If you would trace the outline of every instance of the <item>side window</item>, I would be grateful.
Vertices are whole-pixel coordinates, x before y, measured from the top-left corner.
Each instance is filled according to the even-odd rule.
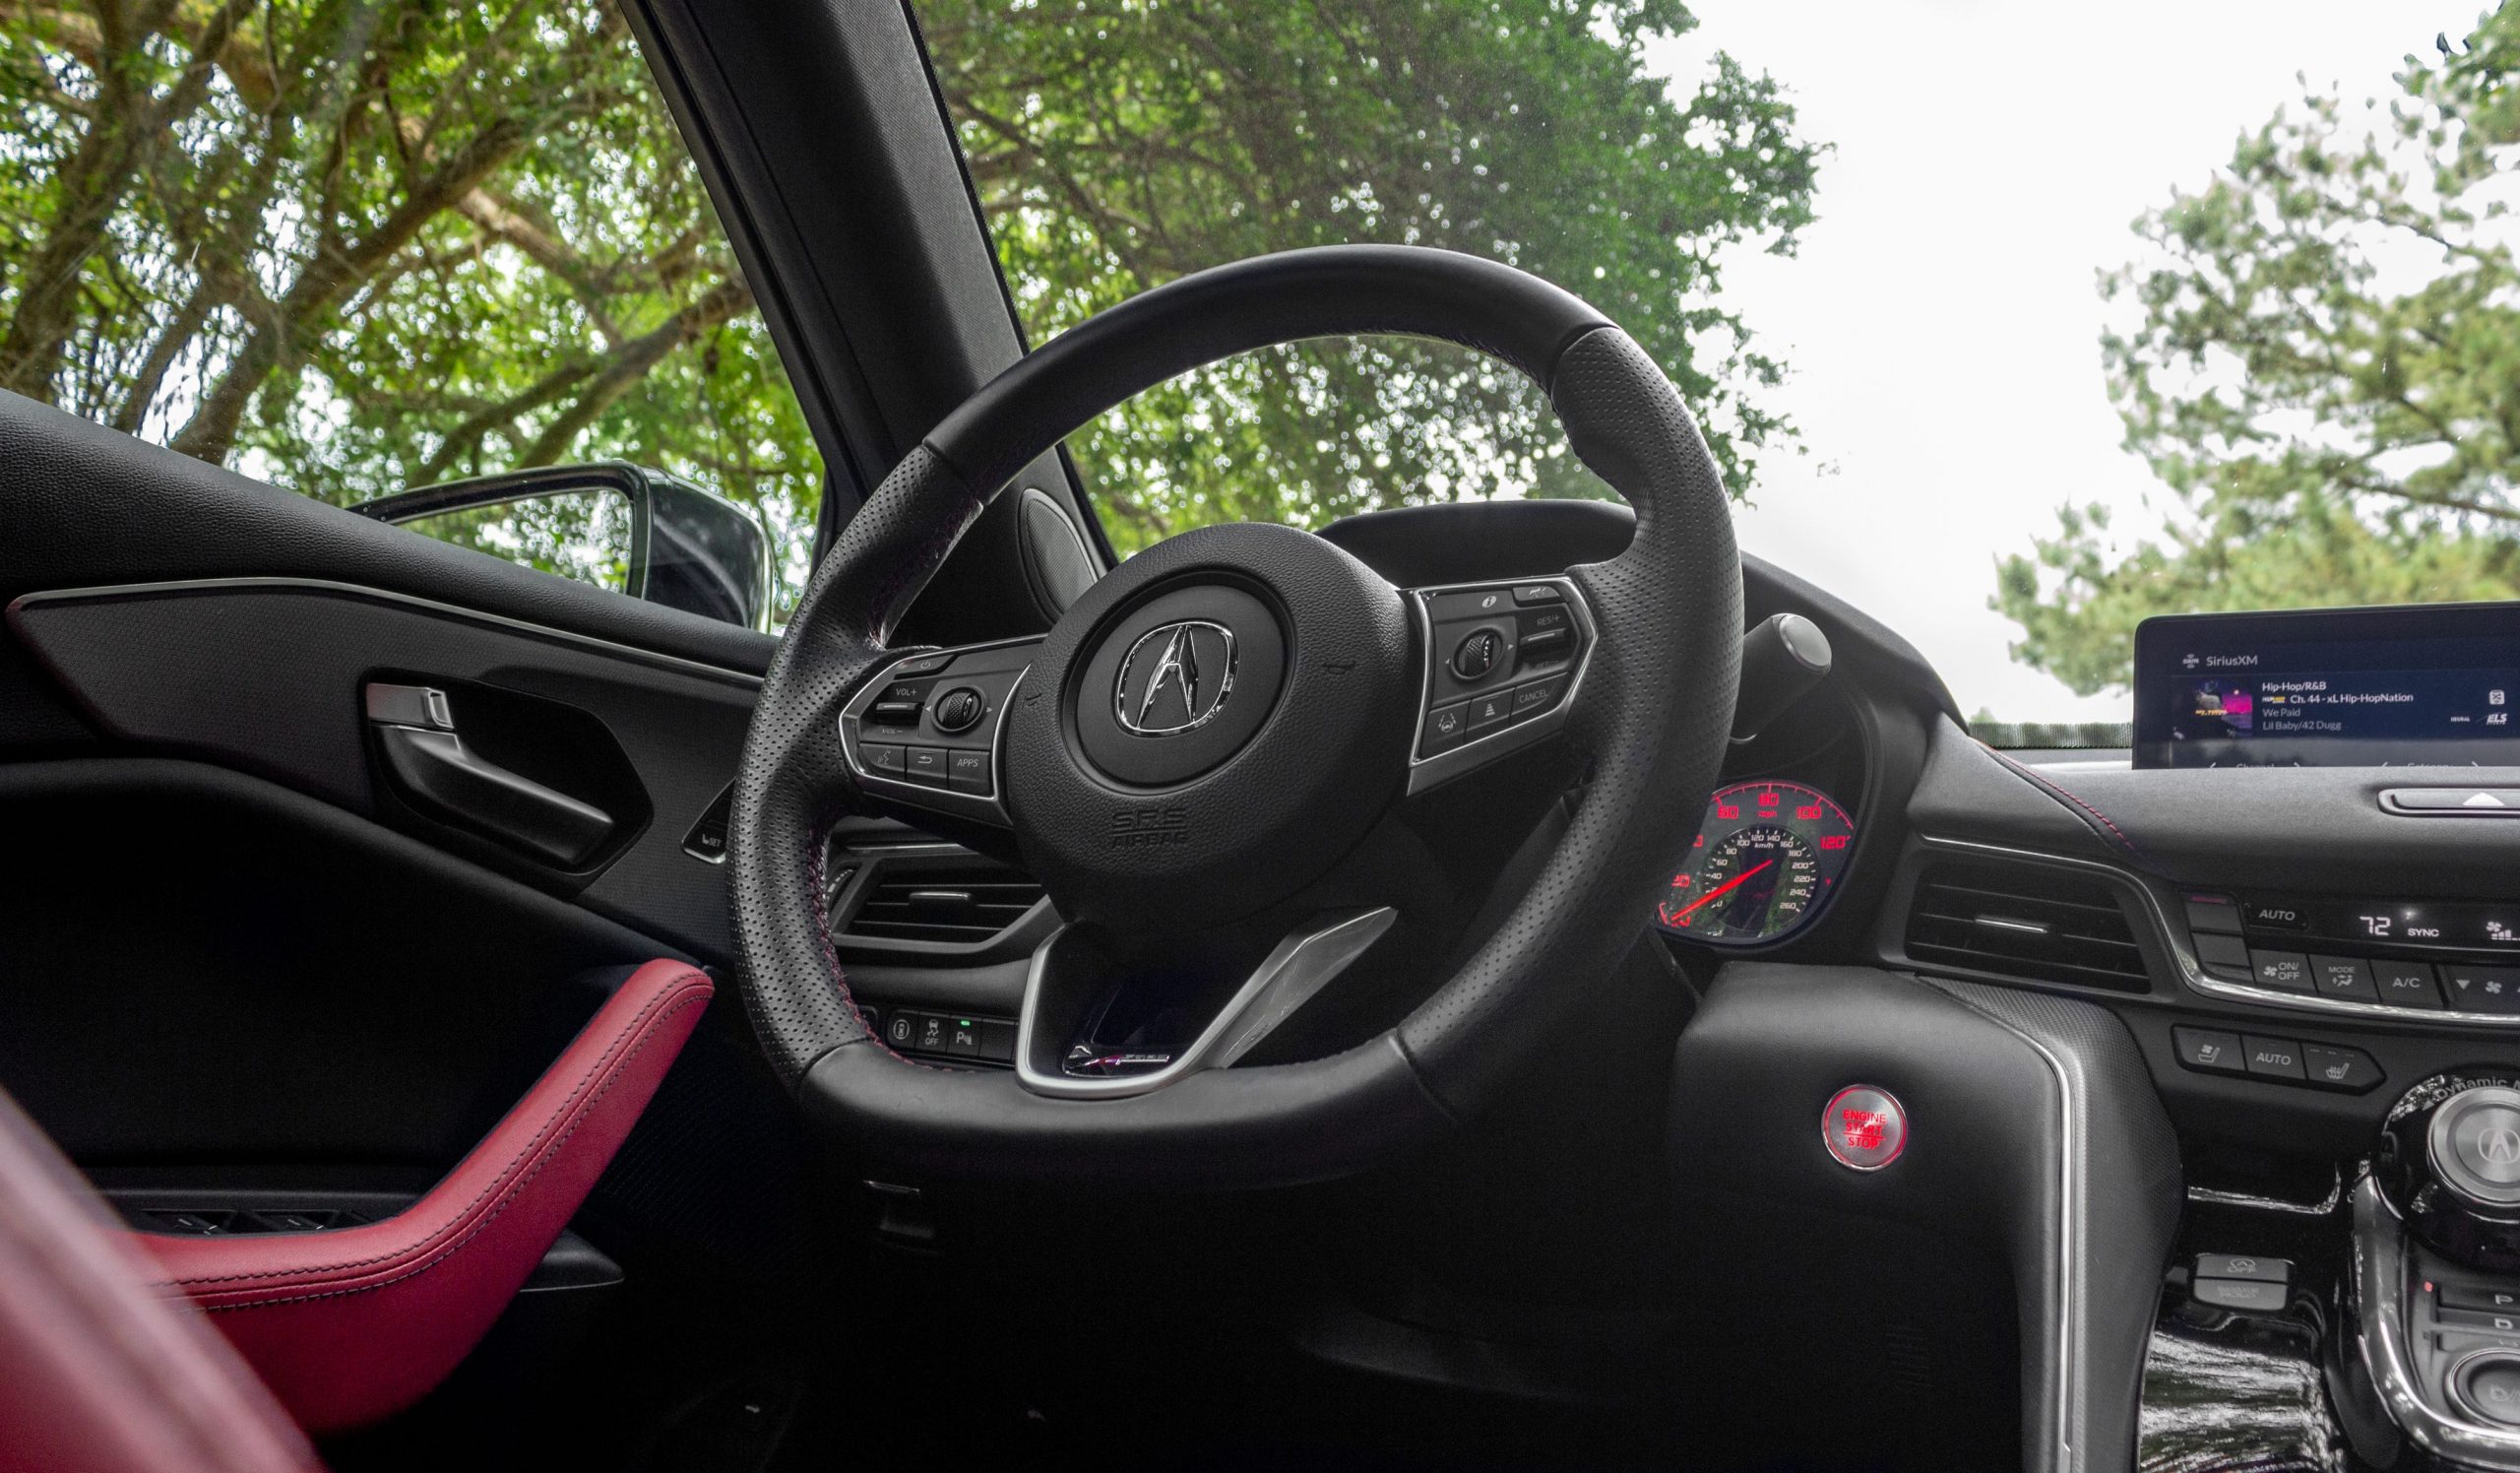
[[[648,519],[676,515],[754,524],[784,586],[800,587],[823,477],[817,453],[744,279],[629,30],[601,0],[497,0],[458,6],[296,0],[0,7],[0,385],[174,449],[342,505],[484,477],[471,491],[381,507],[383,518],[564,575],[622,589],[639,582]],[[623,462],[571,485],[516,473],[586,462]]]

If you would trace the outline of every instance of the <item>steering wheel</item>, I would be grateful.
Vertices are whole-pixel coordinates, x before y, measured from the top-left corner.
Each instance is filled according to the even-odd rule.
[[[742,996],[763,1050],[810,1118],[888,1161],[942,1175],[1243,1187],[1320,1180],[1361,1170],[1475,1114],[1619,965],[1673,859],[1674,820],[1698,813],[1728,742],[1742,624],[1739,565],[1718,468],[1670,381],[1628,336],[1580,298],[1518,269],[1467,255],[1406,246],[1347,246],[1289,252],[1205,271],[1140,295],[1056,338],[977,391],[902,461],[837,538],[806,589],[763,684],[733,795],[728,847]],[[990,498],[1035,458],[1105,410],[1172,376],[1232,354],[1305,339],[1362,333],[1446,339],[1502,359],[1544,389],[1577,456],[1636,509],[1634,541],[1618,558],[1523,583],[1399,590],[1330,542],[1287,527],[1239,523],[1189,531],[1138,554],[1091,587],[1043,637],[938,651],[888,648],[897,620]],[[831,945],[821,870],[832,823],[870,807],[1006,834],[1066,922],[1032,957],[1013,1070],[938,1066],[903,1057],[867,1029]],[[1271,1051],[1282,1024],[1365,975],[1359,960],[1425,979],[1363,1043]],[[1466,906],[1424,876],[1487,840],[1540,857],[1523,893]]]

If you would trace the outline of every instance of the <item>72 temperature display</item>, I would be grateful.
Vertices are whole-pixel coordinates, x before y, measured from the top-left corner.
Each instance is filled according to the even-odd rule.
[[[1683,869],[1672,878],[1658,908],[1658,922],[1669,931],[1719,944],[1749,945],[1782,939],[1815,918],[1843,870],[1854,840],[1854,824],[1841,805],[1814,788],[1787,782],[1750,782],[1723,788],[1713,795]]]

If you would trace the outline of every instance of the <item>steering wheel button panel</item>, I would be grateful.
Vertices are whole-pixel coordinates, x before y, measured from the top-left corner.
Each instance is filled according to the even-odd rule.
[[[1590,612],[1569,580],[1553,579],[1543,582],[1418,590],[1414,596],[1421,621],[1426,667],[1418,739],[1412,765],[1410,792],[1419,792],[1509,751],[1517,750],[1556,729],[1588,660],[1593,627]]]

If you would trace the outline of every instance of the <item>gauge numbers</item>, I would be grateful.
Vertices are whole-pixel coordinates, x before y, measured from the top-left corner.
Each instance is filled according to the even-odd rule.
[[[1683,869],[1672,878],[1658,908],[1658,921],[1668,931],[1719,944],[1751,945],[1783,939],[1815,918],[1842,871],[1852,846],[1854,825],[1842,806],[1815,789],[1787,782],[1751,782],[1726,787],[1713,795]]]

